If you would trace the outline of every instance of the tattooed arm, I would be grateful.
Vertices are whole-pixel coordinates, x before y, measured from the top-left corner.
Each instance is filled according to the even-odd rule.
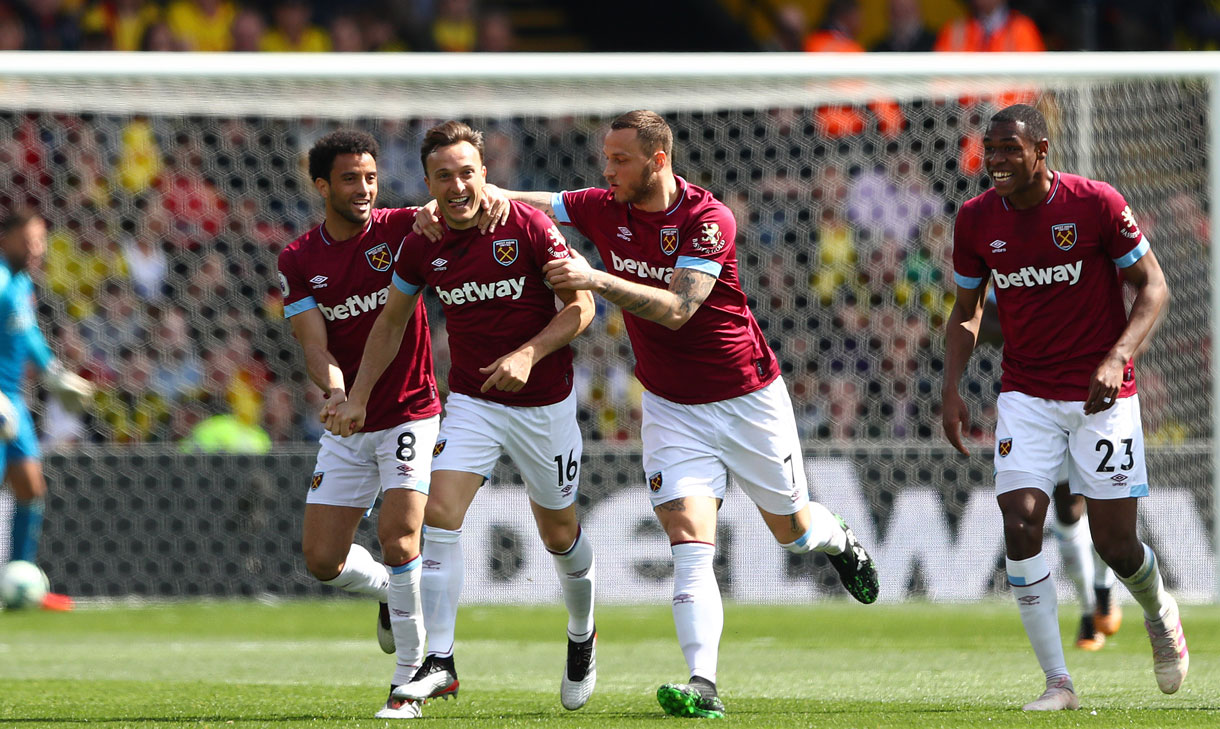
[[[556,289],[591,290],[626,311],[674,330],[681,328],[694,314],[710,293],[716,281],[715,276],[689,268],[675,268],[668,289],[661,289],[629,281],[593,268],[583,256],[573,250],[572,257],[548,262],[543,268],[549,283]]]

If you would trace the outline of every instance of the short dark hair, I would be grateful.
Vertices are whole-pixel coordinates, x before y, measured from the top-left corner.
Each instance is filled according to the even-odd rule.
[[[426,177],[428,170],[426,160],[429,155],[441,148],[465,141],[475,147],[479,154],[480,162],[484,162],[484,138],[483,133],[460,121],[450,120],[430,128],[425,134],[420,153],[421,164]]]
[[[1024,127],[1024,133],[1031,141],[1036,142],[1049,137],[1047,120],[1043,114],[1035,107],[1025,104],[1014,104],[998,111],[990,119],[990,125],[1003,122],[1012,123],[1022,123]]]
[[[647,110],[635,110],[624,113],[611,122],[611,130],[635,129],[638,137],[645,152],[652,153],[659,150],[664,151],[668,158],[672,156],[673,136],[671,129],[664,119],[657,113]]]
[[[31,222],[42,218],[38,211],[31,207],[18,207],[11,210],[0,212],[0,235],[6,235],[25,226]]]
[[[308,164],[310,180],[324,179],[329,182],[335,158],[342,154],[369,154],[375,161],[379,153],[379,145],[373,136],[364,132],[352,130],[339,130],[327,134],[316,141],[310,150],[308,156]]]

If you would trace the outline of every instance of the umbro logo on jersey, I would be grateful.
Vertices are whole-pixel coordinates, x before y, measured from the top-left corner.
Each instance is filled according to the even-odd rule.
[[[1117,483],[1121,483],[1127,480],[1127,476],[1123,474],[1117,474],[1113,476],[1112,475],[1111,480]]]
[[[633,232],[628,228],[624,226],[619,226],[617,236],[618,237],[626,241],[632,241]]]
[[[997,253],[1001,252],[1005,252],[1007,243],[1005,241],[996,239],[998,240],[994,240],[990,243],[990,247]]]
[[[393,257],[388,245],[383,242],[365,252],[367,260],[372,268],[380,273],[389,270],[393,262]]]
[[[324,275],[317,275],[309,280],[309,282],[314,289],[318,289],[327,287],[328,277]]]
[[[432,261],[431,264],[434,268],[434,270],[439,271],[446,270],[448,261],[443,258],[437,258]]]

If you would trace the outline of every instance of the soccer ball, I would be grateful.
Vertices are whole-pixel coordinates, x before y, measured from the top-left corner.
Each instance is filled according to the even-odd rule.
[[[0,575],[0,600],[7,609],[13,610],[41,604],[50,587],[48,577],[36,564],[26,561],[12,561],[7,564]]]

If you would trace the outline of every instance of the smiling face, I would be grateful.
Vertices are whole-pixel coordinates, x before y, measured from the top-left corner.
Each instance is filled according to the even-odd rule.
[[[437,201],[439,211],[451,229],[460,230],[475,226],[481,203],[483,187],[486,183],[486,171],[478,149],[469,142],[461,141],[456,143],[436,148],[425,157],[425,181],[431,194]]]
[[[316,179],[315,185],[326,201],[328,219],[336,216],[355,226],[362,227],[368,222],[378,191],[376,160],[368,153],[355,154],[346,153],[335,156],[329,179]]]
[[[1049,141],[1045,138],[1033,140],[1026,129],[1026,123],[1018,121],[998,121],[992,123],[987,129],[983,139],[985,167],[997,194],[1006,199],[1016,208],[1023,209],[1039,203],[1050,190],[1051,175],[1046,164]]]

